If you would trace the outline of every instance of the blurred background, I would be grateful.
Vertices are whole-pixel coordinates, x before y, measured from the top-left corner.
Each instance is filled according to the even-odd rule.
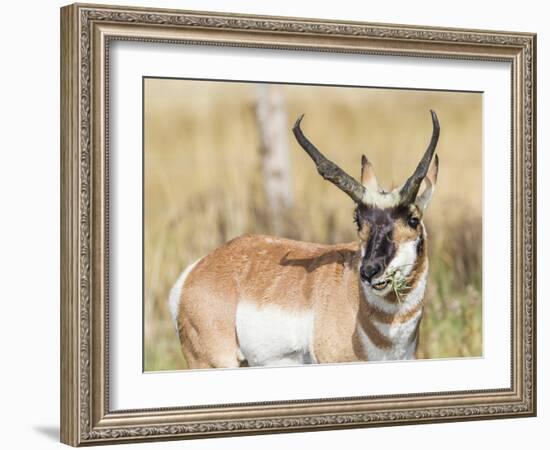
[[[365,153],[373,163],[379,183],[388,188],[399,185],[413,172],[429,141],[432,130],[429,108],[437,112],[441,126],[441,135],[438,146],[440,165],[436,191],[424,219],[427,228],[430,265],[425,311],[420,330],[418,358],[438,358],[482,356],[482,94],[473,93],[201,81],[147,78],[144,86],[144,371],[185,369],[186,365],[170,317],[167,300],[170,289],[184,268],[228,240],[245,233],[273,234],[306,241],[324,243],[348,242],[357,239],[352,216],[354,204],[344,193],[318,175],[313,163],[295,141],[291,129],[297,117],[305,112],[302,128],[310,140],[329,158],[351,175],[359,178],[361,153]]]

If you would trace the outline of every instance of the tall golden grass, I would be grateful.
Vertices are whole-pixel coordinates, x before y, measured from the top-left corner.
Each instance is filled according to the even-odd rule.
[[[482,350],[482,270],[482,207],[481,94],[404,90],[284,85],[288,114],[288,128],[294,201],[283,234],[291,238],[320,243],[348,242],[356,239],[352,217],[353,205],[346,195],[320,177],[308,157],[294,141],[290,130],[297,115],[304,113],[303,129],[325,154],[352,175],[359,175],[361,153],[365,153],[373,163],[380,183],[388,187],[400,184],[412,173],[431,135],[430,108],[437,112],[442,129],[438,149],[440,168],[437,188],[425,219],[429,237],[430,272],[418,356],[424,358],[479,356]],[[169,289],[186,266],[228,240],[244,233],[271,233],[260,171],[258,130],[255,116],[256,88],[254,84],[179,80],[147,79],[145,83],[144,202],[144,367],[145,371],[185,369],[186,365],[170,319],[167,301]]]

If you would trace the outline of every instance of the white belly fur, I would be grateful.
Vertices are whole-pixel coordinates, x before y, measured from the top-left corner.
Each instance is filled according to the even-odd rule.
[[[270,305],[258,307],[254,302],[244,300],[239,302],[236,315],[236,329],[241,355],[247,362],[249,366],[278,366],[316,363],[312,350],[314,323],[314,318],[312,312],[302,311],[293,311]]]

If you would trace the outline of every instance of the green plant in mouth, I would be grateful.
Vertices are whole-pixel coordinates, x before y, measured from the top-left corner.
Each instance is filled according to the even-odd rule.
[[[387,280],[399,303],[402,301],[402,297],[411,287],[407,278],[408,277],[403,276],[400,270],[400,268],[405,266],[399,266],[388,273]]]

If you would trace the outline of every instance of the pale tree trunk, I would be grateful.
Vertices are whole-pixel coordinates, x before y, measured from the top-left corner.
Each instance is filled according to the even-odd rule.
[[[292,204],[291,175],[289,155],[289,131],[285,96],[283,90],[277,85],[260,84],[258,88],[256,113],[259,127],[261,164],[267,211],[271,228],[276,233],[283,232],[290,208]]]

